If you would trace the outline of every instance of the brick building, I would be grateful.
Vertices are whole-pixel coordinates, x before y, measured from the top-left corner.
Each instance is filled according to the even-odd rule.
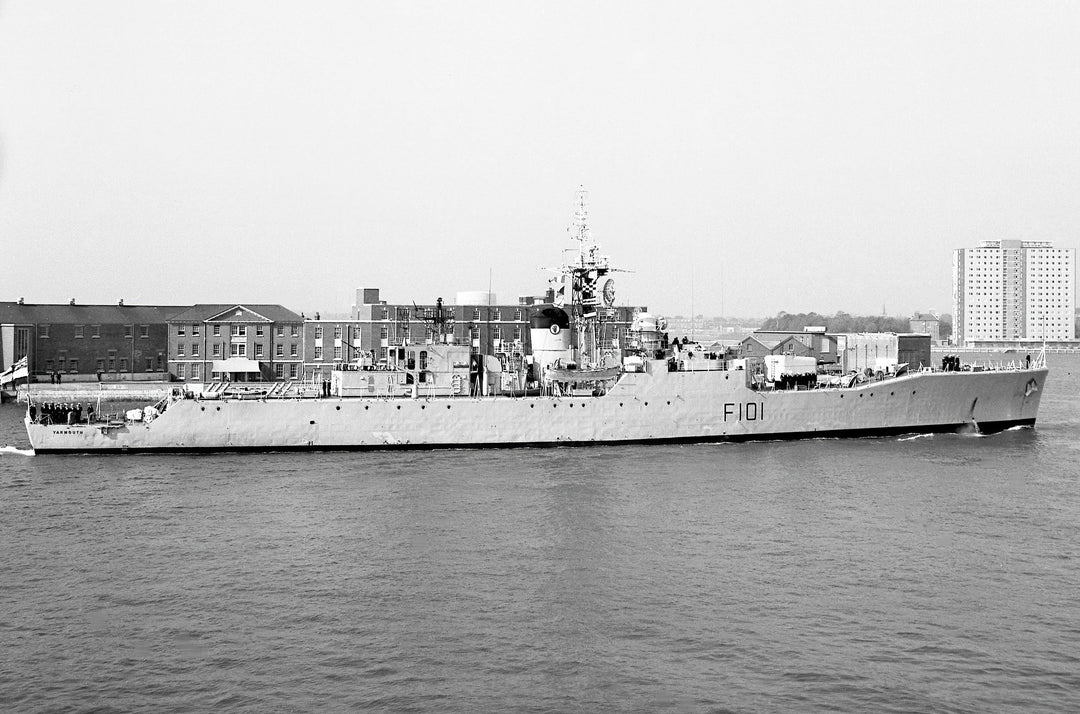
[[[916,313],[909,321],[909,329],[911,333],[929,334],[933,345],[939,344],[941,340],[940,331],[940,318],[932,314],[926,313]]]
[[[115,305],[79,305],[73,300],[67,304],[29,304],[20,302],[0,302],[0,371],[6,370],[23,357],[27,357],[30,380],[36,381],[48,380],[58,373],[65,381],[82,381],[96,379],[125,380],[167,378],[167,317],[186,308],[179,306],[124,305],[122,301]]]
[[[378,288],[357,289],[356,302],[349,317],[337,319],[318,317],[304,321],[304,371],[306,375],[325,375],[336,364],[353,361],[364,356],[376,363],[389,363],[405,358],[401,349],[407,345],[422,345],[447,341],[470,346],[474,353],[528,355],[531,351],[529,320],[535,311],[550,304],[551,295],[518,297],[518,303],[499,303],[494,295],[483,292],[463,292],[456,295],[456,303],[390,303],[381,299]],[[624,345],[634,314],[647,308],[623,306],[607,309],[607,338]]]
[[[195,381],[264,381],[301,378],[303,361],[302,348],[303,316],[278,305],[200,304],[173,315],[168,321],[168,365],[177,379]]]

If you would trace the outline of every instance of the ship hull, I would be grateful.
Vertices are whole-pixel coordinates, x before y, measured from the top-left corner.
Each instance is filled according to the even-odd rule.
[[[376,449],[414,449],[658,443],[681,443],[874,436],[963,431],[987,433],[1035,424],[1046,370],[918,373],[850,388],[795,391],[755,391],[746,386],[742,372],[679,372],[655,371],[625,374],[604,396],[353,398],[234,400],[207,401],[179,399],[151,423],[48,425],[26,422],[28,436],[36,453]]]

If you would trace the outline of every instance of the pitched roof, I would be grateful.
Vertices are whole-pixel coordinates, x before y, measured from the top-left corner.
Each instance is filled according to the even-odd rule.
[[[751,341],[756,342],[769,350],[775,349],[780,344],[781,340],[763,339],[760,336],[750,335],[742,340],[740,344],[745,344]]]
[[[249,322],[264,320],[270,322],[279,323],[302,322],[303,318],[298,314],[280,305],[274,304],[199,304],[169,317],[168,322],[201,322],[216,319],[223,322],[235,321],[223,314],[239,310],[243,311],[242,321]]]
[[[133,324],[164,323],[172,315],[188,309],[184,306],[119,305],[22,304],[16,302],[0,302],[0,323],[9,324]]]

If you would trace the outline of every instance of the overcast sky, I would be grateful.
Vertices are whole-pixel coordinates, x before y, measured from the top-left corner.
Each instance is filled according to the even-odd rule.
[[[153,2],[4,0],[0,6],[0,253],[5,261],[0,300],[160,303],[269,302],[308,312],[347,312],[357,286],[381,287],[384,300],[425,302],[491,286],[503,302],[544,291],[547,267],[558,263],[578,186],[589,190],[592,234],[616,263],[635,272],[617,278],[619,304],[647,305],[658,313],[757,316],[803,311],[905,314],[930,309],[951,312],[951,250],[986,239],[1046,239],[1077,248],[1080,217],[1080,2],[423,2]]]

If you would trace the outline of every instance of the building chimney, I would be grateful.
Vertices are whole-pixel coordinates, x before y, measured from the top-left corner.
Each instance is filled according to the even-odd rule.
[[[23,296],[18,299],[18,303],[19,305],[23,305],[25,304]]]
[[[75,299],[73,298],[71,298],[69,302],[70,307],[75,305]]]
[[[124,301],[122,297],[121,299],[118,300],[118,306],[122,306],[121,307],[124,305]]]

